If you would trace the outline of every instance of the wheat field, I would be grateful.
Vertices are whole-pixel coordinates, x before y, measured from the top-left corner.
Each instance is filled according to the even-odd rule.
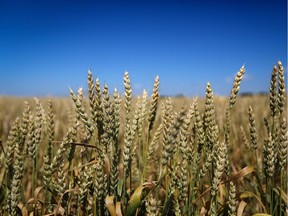
[[[91,71],[88,72],[87,85],[87,96],[82,88],[70,90],[71,98],[32,98],[0,97],[0,215],[81,215],[120,216],[145,215],[149,216],[182,215],[222,215],[237,216],[246,215],[263,216],[288,214],[287,181],[287,110],[284,71],[281,61],[272,67],[269,94],[242,96],[238,94],[246,68],[241,67],[235,77],[229,97],[213,96],[213,83],[202,86],[206,96],[202,98],[176,98],[162,97],[159,93],[160,78],[156,76],[151,96],[144,89],[142,95],[136,96],[132,94],[133,82],[126,71],[124,75],[124,92],[119,92],[115,89],[109,89],[107,85],[100,85],[100,80],[94,78]]]

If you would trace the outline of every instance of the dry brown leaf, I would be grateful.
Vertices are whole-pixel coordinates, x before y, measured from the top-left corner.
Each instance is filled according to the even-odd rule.
[[[21,203],[18,204],[19,209],[21,209],[21,212],[22,216],[28,216],[28,212],[25,206]]]
[[[116,212],[117,216],[123,216],[122,213],[121,206],[121,202],[117,202],[116,205]]]
[[[112,216],[117,216],[115,204],[114,206],[114,198],[116,197],[112,196],[107,196],[105,200],[106,206],[107,207],[109,212],[111,215]]]
[[[79,192],[78,188],[72,188],[74,189],[69,189],[64,192],[61,196],[58,202],[57,206],[55,210],[54,215],[57,216],[57,214],[63,215],[65,212],[65,211],[61,205],[61,200],[62,200],[64,195],[67,193],[75,192],[79,193]]]
[[[246,202],[242,200],[239,205],[237,212],[237,216],[242,216],[245,208],[247,204]]]

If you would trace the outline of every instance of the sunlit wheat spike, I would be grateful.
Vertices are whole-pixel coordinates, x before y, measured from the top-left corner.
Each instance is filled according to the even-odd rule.
[[[179,188],[180,194],[179,198],[183,201],[186,201],[188,192],[188,183],[189,185],[188,176],[188,171],[189,167],[188,166],[188,161],[185,159],[184,158],[180,167],[180,184],[181,184]]]
[[[19,123],[20,119],[18,118],[17,117],[13,124],[8,136],[7,142],[6,157],[6,169],[8,172],[12,171],[11,175],[13,172],[13,167],[14,151],[17,141],[17,134],[19,130],[20,125]]]
[[[129,171],[128,166],[131,161],[132,143],[132,136],[130,126],[125,126],[124,142],[123,155],[123,163],[125,171],[127,174],[126,176],[128,176],[128,169]]]
[[[106,154],[107,152],[108,154],[108,150],[111,143],[113,132],[112,133],[113,121],[113,112],[114,112],[110,96],[109,97],[109,92],[108,87],[105,83],[102,93],[102,98],[103,116],[103,132],[101,135],[101,143],[103,146]]]
[[[240,88],[240,85],[242,78],[243,80],[243,76],[245,72],[245,69],[243,65],[238,72],[234,80],[233,87],[230,94],[229,103],[229,108],[231,109],[233,106],[235,104],[237,95]]]
[[[113,109],[111,99],[109,95],[109,90],[107,85],[105,84],[102,92],[103,100],[102,99],[103,109],[103,119],[105,134],[106,132],[109,137],[113,136],[112,135],[112,119],[114,110]]]
[[[93,194],[88,196],[87,205],[87,214],[88,216],[92,216],[96,215],[94,213],[94,201],[95,199]]]
[[[20,198],[20,190],[22,186],[22,180],[24,172],[23,156],[23,152],[20,152],[20,148],[19,143],[16,143],[15,153],[14,172],[12,183],[11,192],[11,201],[12,211],[12,215],[16,215],[17,206]],[[19,133],[20,131],[18,133],[18,139],[21,139],[21,133]]]
[[[169,129],[172,119],[172,110],[173,110],[171,98],[169,97],[170,98],[166,99],[164,105],[162,107],[162,118],[163,124],[162,122],[163,128],[163,137],[162,139],[163,145],[164,147],[167,143],[167,138]]]
[[[204,131],[203,126],[202,120],[200,114],[198,107],[198,103],[196,101],[194,104],[194,108],[195,122],[196,130],[200,144],[203,145],[204,145],[205,139]]]
[[[283,118],[280,123],[280,128],[279,143],[279,155],[278,153],[279,159],[279,164],[281,169],[284,170],[285,168],[285,164],[287,160],[288,147],[287,126],[287,122],[286,118]]]
[[[35,160],[37,155],[38,146],[41,140],[42,132],[42,126],[43,120],[42,122],[43,116],[43,108],[38,98],[34,98],[36,103],[36,114],[34,120],[34,130],[32,124],[32,133],[33,131],[32,138],[32,145],[30,145],[29,152],[30,156]]]
[[[79,127],[79,123],[77,119],[75,117],[74,123],[70,130],[69,141],[70,143],[74,143],[76,141],[77,137],[77,127]],[[67,159],[69,163],[69,166],[72,162],[73,157],[74,159],[75,149],[76,151],[76,146],[74,145],[68,144],[68,149],[67,147],[68,152]],[[83,154],[83,150],[82,149],[86,150],[86,149],[84,146],[81,150]]]
[[[186,109],[182,109],[179,114],[175,115],[173,119],[169,128],[168,133],[166,139],[167,139],[164,143],[162,154],[162,167],[164,168],[166,165],[169,159],[170,159],[173,157],[174,151],[176,147],[177,139],[179,132],[180,128],[184,121],[186,113]]]
[[[117,195],[118,177],[119,172],[118,170],[118,166],[120,159],[120,151],[118,135],[119,135],[120,123],[120,114],[121,102],[121,98],[119,93],[115,87],[113,96],[114,102],[113,122],[112,128],[113,138],[113,148],[112,163],[110,175],[110,194],[113,195],[111,194]]]
[[[11,192],[11,203],[12,215],[15,214],[20,196],[20,191],[22,184],[22,180],[24,173],[24,168],[23,153],[22,148],[23,150],[23,140],[24,140],[21,128],[19,124],[19,120],[16,119],[15,135],[14,140],[15,144],[15,148],[13,149],[15,157],[13,163],[13,178],[11,179],[6,183],[10,184],[12,180],[12,185],[8,186],[8,188],[7,192],[9,193]],[[10,176],[9,169],[8,171],[8,177]],[[7,196],[10,198],[10,195]],[[10,169],[10,167],[7,168]]]
[[[175,215],[176,216],[182,216],[181,209],[179,203],[177,199],[175,199],[173,200],[173,204]]]
[[[161,135],[163,127],[162,124],[160,124],[157,129],[148,148],[147,159],[148,163],[149,162],[152,160],[154,153],[155,155],[155,150]]]
[[[26,135],[27,135],[29,126],[29,122],[31,113],[31,109],[27,101],[25,101],[24,104],[25,108],[23,113],[22,116],[21,132],[22,132],[24,139]]]
[[[93,167],[96,173],[96,177],[94,183],[94,195],[93,195],[96,199],[96,209],[98,213],[95,215],[108,215],[107,212],[105,214],[104,202],[107,192],[106,187],[107,189],[107,176],[108,175],[104,174],[103,165],[103,161],[98,161]]]
[[[78,97],[75,95],[72,89],[70,89],[70,94],[74,103],[74,104],[76,108],[77,113],[82,121],[84,123],[87,134],[86,141],[88,141],[91,137],[94,131],[94,129],[86,113],[82,103],[83,97],[83,90],[84,89],[80,88],[78,90]]]
[[[197,175],[198,180],[201,180],[207,173],[208,175],[208,170],[211,165],[213,160],[215,157],[215,150],[213,150],[210,152],[209,153],[204,163],[204,164],[200,170],[198,176]]]
[[[51,159],[49,159],[49,155],[47,151],[44,151],[43,162],[43,182],[45,187],[49,188],[51,183],[51,179],[52,175],[51,177],[52,172],[51,165]]]
[[[267,117],[264,117],[264,124],[266,128],[267,132],[268,135],[271,131],[269,122]]]
[[[115,87],[113,95],[114,105],[113,118],[112,116],[113,122],[112,124],[113,148],[112,163],[110,175],[110,194],[113,195],[111,194],[117,195],[118,177],[119,172],[118,171],[118,166],[120,159],[120,152],[118,134],[119,136],[120,122],[120,116],[121,102],[121,98],[119,93]]]
[[[28,152],[27,152],[30,157],[33,158],[36,153],[35,150],[36,152],[36,145],[37,145],[35,136],[36,132],[36,129],[35,120],[34,120],[32,115],[30,116],[29,131],[27,137],[27,148]]]
[[[127,178],[128,174],[128,164],[129,164],[131,160],[131,156],[132,138],[131,128],[130,121],[131,104],[132,94],[131,86],[130,82],[129,73],[127,72],[125,72],[124,77],[125,97],[125,125],[124,140],[123,159],[123,163],[126,175]]]
[[[180,130],[180,142],[179,148],[180,146],[180,151],[182,152],[183,156],[183,158],[188,159],[188,129],[191,123],[192,119],[192,118],[194,115],[194,103],[195,103],[197,99],[198,98],[194,99],[192,104],[190,106],[188,110],[183,124]]]
[[[197,100],[194,104],[194,108],[195,124],[195,128],[198,140],[198,146],[196,160],[196,162],[197,166],[200,162],[202,152],[205,142],[205,134],[204,132],[202,120],[200,114],[198,107],[198,105]]]
[[[275,164],[275,158],[274,145],[274,141],[272,137],[272,136],[271,132],[268,137],[264,140],[263,151],[264,172],[267,177],[272,178],[274,174]]]
[[[63,194],[65,191],[67,186],[65,180],[64,164],[65,165],[64,159],[62,159],[59,164],[57,175],[57,179],[56,177],[54,185],[56,185],[56,190],[59,195]],[[63,203],[63,198],[62,201]]]
[[[157,75],[154,82],[154,84],[152,98],[150,107],[148,116],[149,124],[149,131],[151,131],[153,127],[156,116],[157,109],[158,105],[159,95],[158,89],[159,91],[159,78]]]
[[[91,117],[94,123],[98,122],[97,121],[97,119],[96,112],[97,114],[96,105],[95,92],[95,88],[93,76],[91,71],[89,68],[88,73],[88,80],[87,78],[88,86],[88,93],[89,105],[90,109]]]
[[[157,202],[155,198],[151,196],[147,199],[146,199],[145,203],[146,209],[146,216],[158,216],[159,214],[158,208],[157,206]]]
[[[113,155],[112,162],[111,170],[110,175],[110,192],[111,196],[112,194],[117,195],[118,178],[119,173],[118,169],[119,157],[119,151],[120,150],[116,149]]]
[[[131,130],[132,141],[133,141],[137,132],[139,128],[139,122],[141,115],[142,102],[140,97],[138,97],[137,100],[135,107],[135,111],[134,116],[132,121]]]
[[[246,134],[242,125],[240,126],[240,130],[242,141],[247,149],[249,150],[251,147],[250,148],[250,143],[248,142]]]
[[[218,131],[216,127],[215,110],[214,106],[214,102],[213,91],[209,82],[208,82],[206,86],[206,91],[205,106],[204,115],[203,119],[204,125],[203,125],[206,137],[207,147],[210,152],[213,147],[214,143],[216,143],[218,139]]]
[[[47,118],[48,128],[47,126],[48,138],[48,145],[47,149],[48,159],[48,163],[51,163],[52,158],[53,148],[52,142],[54,141],[55,137],[55,123],[53,109],[53,105],[51,100],[49,100],[48,103],[48,108],[47,112],[48,112]]]
[[[279,112],[281,115],[284,110],[285,104],[285,102],[286,93],[285,86],[284,73],[284,69],[280,60],[278,63],[278,99],[277,103]]]
[[[255,149],[253,150],[257,150],[257,145],[258,147],[257,141],[256,124],[255,118],[252,107],[250,106],[248,110],[249,120],[249,124],[250,138],[251,146]]]
[[[237,209],[236,203],[237,205],[236,200],[236,188],[235,184],[231,181],[229,183],[229,199],[228,203],[229,207],[228,214],[230,216],[236,216],[236,207]]]
[[[96,173],[95,186],[95,191],[97,196],[97,200],[98,202],[102,202],[103,201],[104,189],[105,185],[104,179],[105,181],[103,166],[103,161],[99,161],[95,164],[94,168]]]
[[[124,75],[124,79],[125,95],[125,101],[126,117],[126,121],[127,119],[129,116],[130,118],[131,105],[132,94],[130,78],[129,77],[129,73],[127,72],[126,71]],[[127,118],[127,114],[128,116]]]
[[[225,141],[228,147],[229,145],[230,147],[230,139],[231,123],[231,117],[230,108],[228,105],[225,110],[225,122],[226,120],[225,125],[226,123],[225,128],[225,133],[224,135]]]
[[[37,154],[38,146],[41,140],[42,133],[43,119],[43,108],[38,98],[34,98],[36,102],[36,115],[34,121],[34,123],[33,124],[31,119],[31,134],[29,137],[33,140],[28,140],[29,143],[31,141],[30,145],[28,148],[29,154],[35,161]]]
[[[121,98],[120,94],[117,90],[115,87],[113,97],[114,101],[114,105],[113,120],[113,133],[114,139],[117,139],[119,131],[120,123],[120,116],[121,102]]]
[[[178,171],[180,168],[180,164],[178,163],[174,165],[175,166],[171,168],[173,169],[170,169],[168,174],[170,178],[169,187],[169,189],[168,189],[170,193],[173,193],[180,185],[181,187],[181,182],[179,177],[178,175]]]
[[[82,173],[81,173],[79,185],[79,191],[80,193],[79,197],[79,201],[83,208],[84,209],[86,210],[88,203],[87,197],[89,196],[89,189],[93,184],[93,171],[92,167],[85,167]]]
[[[54,173],[58,167],[59,167],[61,162],[67,155],[65,154],[68,148],[69,149],[70,142],[73,142],[73,137],[75,133],[75,129],[73,128],[69,128],[67,133],[65,135],[62,142],[61,143],[59,147],[59,148],[54,156],[52,161],[51,166],[52,173]]]
[[[212,197],[216,196],[218,189],[219,184],[222,178],[225,168],[227,152],[227,147],[224,141],[219,144],[219,147],[216,153],[216,159],[215,163],[216,165],[213,178],[211,192]]]
[[[16,147],[17,141],[18,132],[20,127],[19,122],[19,118],[16,118],[15,122],[13,124],[8,136],[7,142],[6,155],[6,162],[5,167],[6,165],[7,184],[6,192],[7,208],[8,211],[11,211],[11,190],[12,182],[14,171],[14,165],[13,167],[14,161],[14,157],[15,151],[14,151]]]
[[[134,116],[132,121],[131,130],[132,141],[134,144],[132,150],[131,157],[134,158],[135,164],[137,163],[135,159],[136,157],[136,150],[140,148],[138,147],[142,148],[138,145],[140,143],[138,142],[134,142],[135,138],[137,138],[136,135],[137,134],[139,135],[139,129],[142,113],[142,106],[143,98],[142,98],[139,96],[136,103],[135,108]],[[133,171],[139,171],[137,167],[134,167],[135,170]],[[141,135],[139,137],[138,135],[138,140],[139,140]]]
[[[55,133],[55,122],[54,117],[53,104],[51,100],[49,100],[48,103],[48,108],[47,113],[48,113],[47,117],[48,123],[48,134],[49,142],[53,142],[54,141]]]
[[[270,105],[271,115],[273,118],[276,114],[277,110],[277,80],[278,70],[276,66],[274,65],[271,77],[270,86]]]
[[[206,93],[205,104],[204,119],[204,130],[206,130],[210,127],[213,127],[215,124],[215,115],[214,102],[213,91],[209,82],[208,82],[206,86]]]
[[[96,113],[94,117],[94,122],[97,122],[98,138],[99,136],[100,138],[104,131],[103,130],[103,119],[104,117],[102,103],[102,98],[101,100],[102,95],[100,83],[98,77],[95,82],[95,105]]]
[[[141,108],[140,117],[139,115],[138,130],[138,135],[140,138],[143,132],[143,129],[147,113],[147,92],[144,88],[142,95]]]

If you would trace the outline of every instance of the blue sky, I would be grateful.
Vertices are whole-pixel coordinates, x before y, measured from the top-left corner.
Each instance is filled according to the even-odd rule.
[[[253,92],[268,91],[270,75],[273,66],[279,59],[287,69],[287,0],[269,1],[265,0],[219,1],[208,0],[200,1],[151,1],[64,1],[50,0],[32,1],[0,0],[0,95],[37,96],[61,96],[69,94],[69,86],[75,90],[79,87],[86,87],[87,72],[90,67],[95,78],[99,77],[101,84],[107,83],[111,90],[116,87],[123,92],[123,76],[125,69],[129,71],[134,93],[138,94],[145,88],[150,94],[154,78],[158,74],[160,78],[160,95],[167,95],[183,94],[189,96],[204,95],[206,82],[210,82],[215,94],[228,95],[232,86],[233,78],[240,67],[244,64],[246,68],[246,76],[241,87],[241,92]]]

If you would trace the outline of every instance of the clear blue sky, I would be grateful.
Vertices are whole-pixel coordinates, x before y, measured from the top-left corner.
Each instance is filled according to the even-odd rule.
[[[287,0],[270,1],[266,0],[216,1],[212,0],[196,1],[152,1],[100,1],[22,0],[0,0],[0,95],[43,96],[49,95],[60,96],[69,95],[69,86],[75,90],[81,86],[86,89],[87,72],[90,67],[95,78],[99,77],[101,84],[107,83],[111,90],[115,87],[123,91],[123,76],[125,69],[130,73],[134,93],[140,93],[145,87],[150,94],[155,75],[160,75],[160,94],[167,95],[184,94],[188,96],[201,95],[205,94],[205,84],[209,81],[215,94],[228,95],[232,86],[233,78],[240,67],[244,64],[246,68],[246,76],[241,88],[242,92],[253,92],[268,91],[270,75],[273,66],[278,60],[282,60],[283,64],[287,69]]]

